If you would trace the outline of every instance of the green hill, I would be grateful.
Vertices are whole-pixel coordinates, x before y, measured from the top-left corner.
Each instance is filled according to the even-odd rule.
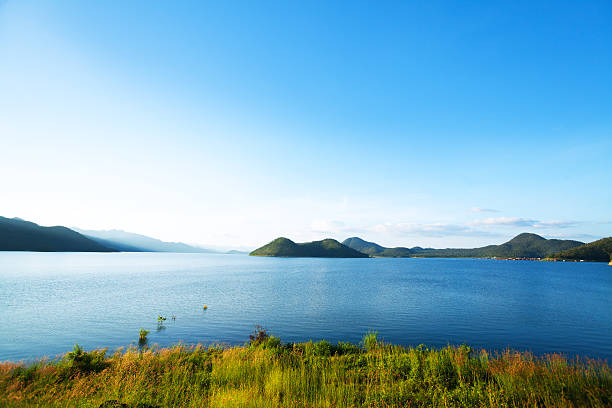
[[[392,248],[387,248],[372,242],[366,241],[358,237],[352,237],[343,241],[342,244],[358,251],[372,256],[393,257],[408,257],[412,256],[420,250],[424,249],[419,247],[411,248],[400,247]]]
[[[316,241],[304,243],[296,243],[286,238],[281,237],[274,240],[268,244],[261,247],[250,253],[251,256],[291,257],[318,257],[341,258],[367,258],[368,255],[350,248],[333,239],[325,239],[321,241]]]
[[[348,247],[369,255],[377,255],[387,249],[375,243],[366,241],[358,237],[352,237],[343,241],[342,244]]]
[[[500,245],[493,245],[477,248],[456,248],[438,249],[414,247],[410,248],[399,247],[395,248],[384,248],[379,245],[356,238],[350,238],[343,242],[348,246],[373,256],[390,257],[458,257],[487,258],[493,257],[506,258],[542,258],[554,253],[577,247],[584,244],[582,242],[569,240],[546,239],[538,235],[530,233],[522,233],[507,242]]]
[[[107,247],[88,238],[68,228],[62,226],[44,227],[38,225],[34,223],[15,218],[10,219],[4,217],[0,217],[0,251],[28,251],[51,252],[115,252],[115,250]]]
[[[553,254],[550,258],[554,258],[564,260],[578,260],[602,262],[610,262],[612,259],[612,237],[608,237],[570,249]]]
[[[465,251],[469,257],[499,257],[506,258],[511,257],[534,258],[542,258],[553,253],[582,245],[582,242],[570,240],[546,239],[536,234],[528,233],[523,233],[518,235],[509,241],[500,245],[492,245],[479,248],[460,250],[458,251]]]

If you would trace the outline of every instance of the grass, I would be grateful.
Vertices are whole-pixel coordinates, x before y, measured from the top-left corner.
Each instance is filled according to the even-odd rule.
[[[584,359],[569,360],[557,354],[540,357],[527,353],[507,351],[491,355],[484,351],[476,352],[467,346],[430,349],[422,346],[409,348],[381,343],[373,333],[368,333],[361,344],[318,342],[286,344],[264,332],[256,333],[247,345],[228,348],[177,345],[169,348],[127,348],[107,357],[105,350],[86,352],[78,347],[57,361],[41,361],[28,365],[5,362],[0,364],[0,406],[47,407],[343,407],[608,407],[612,405],[612,371],[604,362]]]

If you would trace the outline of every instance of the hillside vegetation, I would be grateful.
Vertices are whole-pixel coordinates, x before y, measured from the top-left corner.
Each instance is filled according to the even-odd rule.
[[[163,349],[131,348],[107,357],[105,351],[86,352],[78,347],[58,361],[42,361],[28,366],[8,362],[0,363],[0,407],[97,407],[116,408],[275,407],[463,407],[609,407],[612,403],[612,372],[605,363],[588,360],[569,360],[558,354],[539,358],[530,354],[508,351],[492,354],[465,346],[439,349],[404,347],[380,343],[375,334],[366,335],[361,344],[317,342],[286,344],[264,333],[253,336],[251,342],[243,346],[229,348],[177,346]]]
[[[579,260],[601,262],[610,262],[612,259],[612,237],[608,237],[580,246],[551,255],[551,258],[566,260]]]
[[[410,248],[399,247],[395,248],[385,248],[379,245],[356,238],[351,238],[344,241],[350,247],[373,256],[390,257],[452,257],[491,258],[495,257],[504,258],[543,258],[554,253],[583,245],[582,242],[570,240],[546,239],[538,235],[529,233],[522,233],[507,242],[500,245],[491,245],[479,248],[463,249],[458,248],[438,249],[416,247]]]
[[[92,240],[68,228],[60,226],[44,227],[38,225],[34,223],[15,218],[10,219],[4,217],[0,217],[0,251],[30,251],[53,252],[114,252],[115,250]]]
[[[348,247],[333,239],[325,239],[321,241],[316,241],[304,243],[296,243],[286,238],[281,237],[276,239],[269,243],[251,252],[251,256],[291,257],[321,257],[344,258],[362,258],[369,256]]]
[[[375,255],[387,249],[381,246],[375,243],[366,241],[358,237],[352,237],[343,241],[342,244],[348,247],[369,255]]]
[[[352,237],[343,241],[342,244],[361,252],[371,256],[392,257],[410,257],[419,252],[424,250],[423,248],[419,247],[408,248],[404,247],[386,248],[373,242],[366,241],[358,237]]]

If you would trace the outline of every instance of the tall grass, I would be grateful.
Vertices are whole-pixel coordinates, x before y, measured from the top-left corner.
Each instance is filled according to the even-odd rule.
[[[84,352],[79,347],[58,361],[41,361],[31,365],[0,363],[0,406],[107,407],[359,407],[612,407],[612,371],[604,362],[583,359],[569,360],[556,354],[539,358],[527,353],[507,351],[492,355],[484,351],[477,352],[466,346],[437,349],[406,347],[380,343],[375,334],[368,334],[360,346],[348,343],[313,342],[294,344],[283,344],[273,336],[255,336],[248,345],[228,348],[177,345],[173,347],[119,350],[108,358],[103,351]]]

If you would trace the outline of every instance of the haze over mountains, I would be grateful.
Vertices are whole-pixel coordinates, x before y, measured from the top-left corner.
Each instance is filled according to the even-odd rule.
[[[17,218],[0,217],[0,251],[29,251],[52,252],[169,252],[192,253],[216,253],[217,251],[176,242],[166,242],[153,238],[138,234],[117,230],[99,231],[72,229],[62,226],[45,227],[34,223]]]
[[[213,253],[217,251],[178,242],[167,242],[139,234],[118,230],[85,230],[77,228],[72,228],[77,232],[105,246],[119,251],[136,252],[166,252],[189,253]]]

